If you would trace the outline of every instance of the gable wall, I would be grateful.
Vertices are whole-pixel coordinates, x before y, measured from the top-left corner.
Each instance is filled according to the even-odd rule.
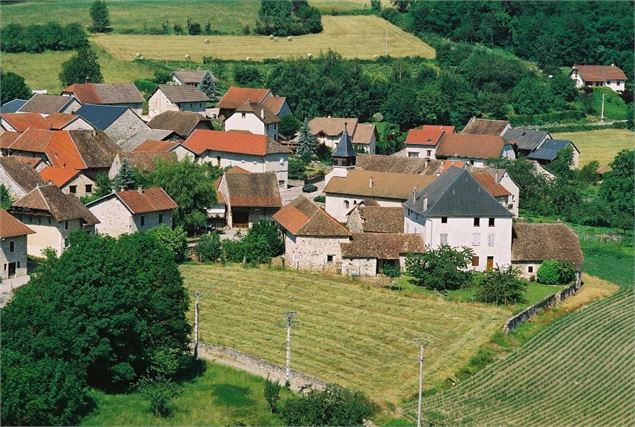
[[[129,138],[139,131],[149,129],[149,126],[136,114],[130,110],[126,110],[121,116],[106,129],[104,131],[111,139],[114,142],[119,144],[120,142]]]

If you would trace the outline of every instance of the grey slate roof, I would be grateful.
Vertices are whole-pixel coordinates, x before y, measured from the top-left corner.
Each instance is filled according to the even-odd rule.
[[[15,99],[5,103],[0,106],[0,113],[14,113],[19,109],[28,101],[20,99],[19,99]]]
[[[65,106],[74,101],[72,97],[60,95],[36,94],[28,100],[20,108],[20,112],[35,112],[45,114],[50,114],[61,111]]]
[[[194,87],[186,85],[161,85],[155,90],[161,90],[168,100],[175,104],[183,103],[202,102],[208,102],[209,100],[208,96],[201,91]]]
[[[551,161],[555,160],[559,152],[571,145],[576,151],[577,149],[574,144],[569,140],[557,140],[549,139],[542,144],[534,151],[527,156],[528,159],[536,160],[540,160]]]
[[[336,149],[332,155],[332,157],[348,158],[357,156],[352,143],[352,142],[347,130],[346,126],[345,126],[339,141],[337,145]]]
[[[86,104],[78,109],[75,114],[81,117],[92,125],[98,130],[105,130],[123,114],[129,107],[112,105],[102,105]]]
[[[452,167],[415,195],[415,200],[410,198],[402,205],[426,217],[513,217],[511,213],[490,195],[467,170],[456,167]],[[427,197],[427,210],[424,210],[424,201]]]
[[[503,136],[506,142],[516,144],[518,149],[528,151],[533,151],[545,138],[549,136],[548,132],[539,130],[520,128],[511,128]]]
[[[165,129],[142,129],[129,138],[119,145],[121,149],[126,152],[130,152],[136,149],[136,148],[147,140],[152,140],[161,141],[166,139],[172,136],[175,132],[171,130]]]

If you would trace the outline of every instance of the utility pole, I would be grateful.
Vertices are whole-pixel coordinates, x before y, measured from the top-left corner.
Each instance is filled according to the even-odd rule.
[[[385,34],[385,56],[388,57],[388,22],[386,19]]]
[[[199,332],[199,293],[197,290],[196,295],[195,305],[194,322],[195,335],[194,352],[194,356],[198,361],[198,354]]]
[[[603,122],[604,122],[604,111],[605,99],[605,95],[606,94],[602,93],[602,98],[601,113],[601,117],[600,121]]]
[[[290,386],[291,372],[291,347],[292,325],[293,319],[296,313],[297,312],[285,312],[286,320],[287,331],[286,350],[286,356],[285,377],[285,381],[286,385]]]
[[[419,342],[420,349],[419,360],[419,379],[418,402],[417,427],[421,427],[422,421],[422,409],[423,387],[424,372],[425,352],[425,348],[429,341],[425,339],[421,339]]]

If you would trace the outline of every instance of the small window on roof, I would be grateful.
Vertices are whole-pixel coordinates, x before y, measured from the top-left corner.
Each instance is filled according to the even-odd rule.
[[[448,218],[446,217],[441,217],[441,223],[446,223],[448,222]]]

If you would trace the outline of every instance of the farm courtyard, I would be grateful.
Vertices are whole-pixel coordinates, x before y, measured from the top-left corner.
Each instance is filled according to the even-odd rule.
[[[416,393],[418,372],[418,349],[415,339],[424,337],[433,341],[427,353],[425,382],[427,386],[439,383],[453,374],[499,329],[511,314],[511,310],[473,303],[448,302],[441,297],[405,295],[385,289],[373,287],[370,283],[337,276],[261,268],[244,268],[238,265],[202,264],[187,264],[180,268],[192,299],[197,291],[201,293],[200,318],[200,341],[223,345],[264,359],[279,365],[284,365],[286,332],[283,315],[287,311],[297,311],[293,332],[293,368],[324,380],[363,391],[376,401],[395,403]]]

